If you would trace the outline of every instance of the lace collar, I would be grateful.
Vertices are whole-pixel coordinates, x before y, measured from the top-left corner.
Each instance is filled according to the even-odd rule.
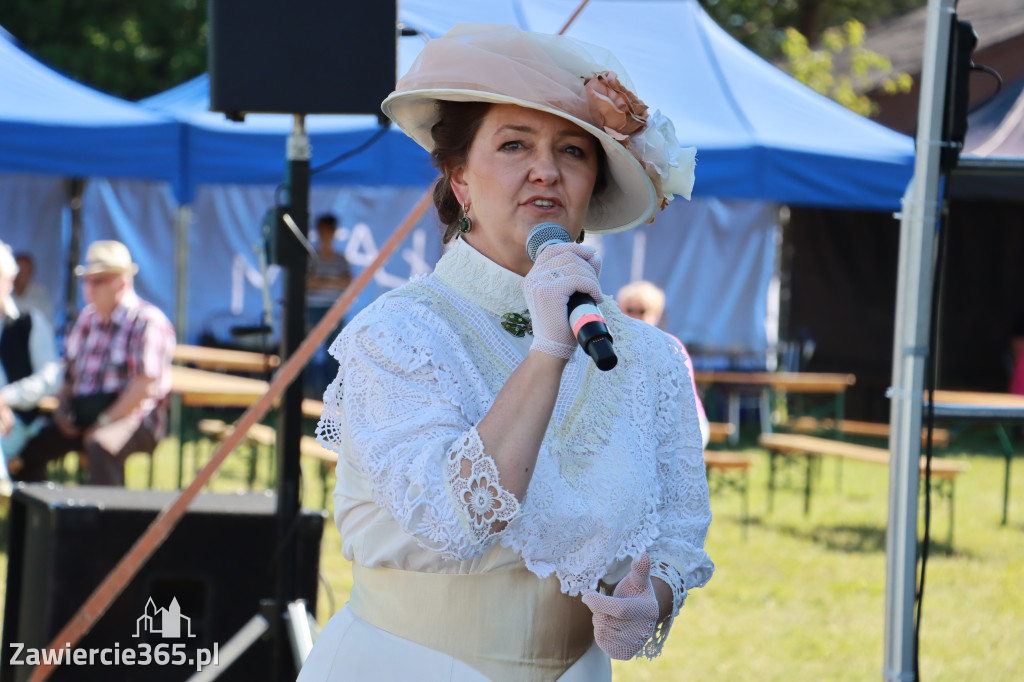
[[[437,263],[434,273],[441,282],[470,302],[499,317],[510,312],[521,312],[527,309],[522,289],[523,277],[497,264],[482,254],[462,239],[455,239],[448,250]]]

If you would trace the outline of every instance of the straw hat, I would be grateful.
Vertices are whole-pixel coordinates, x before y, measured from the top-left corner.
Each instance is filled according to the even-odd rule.
[[[75,275],[80,276],[105,272],[134,274],[138,272],[138,265],[133,263],[128,249],[123,243],[113,240],[101,240],[92,243],[87,250],[84,265],[75,267]]]
[[[508,24],[459,24],[441,38],[429,40],[409,71],[382,104],[382,111],[428,152],[434,150],[431,129],[439,117],[438,100],[506,103],[550,113],[575,123],[598,139],[606,154],[609,173],[607,189],[592,198],[584,225],[588,232],[621,232],[649,221],[676,193],[688,199],[692,188],[696,149],[679,147],[671,122],[657,111],[652,113],[636,95],[624,69],[609,52],[567,37],[527,32]]]

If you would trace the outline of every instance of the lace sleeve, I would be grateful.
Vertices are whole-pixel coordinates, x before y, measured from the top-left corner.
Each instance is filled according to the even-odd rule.
[[[464,367],[445,340],[418,321],[378,314],[355,319],[336,340],[331,350],[343,368],[325,394],[325,408],[317,430],[319,440],[330,449],[354,462],[368,477],[374,502],[391,513],[403,528],[424,547],[462,561],[482,553],[497,540],[505,526],[520,513],[517,499],[500,485],[496,464],[485,452],[466,404],[473,392]]]
[[[661,502],[658,509],[661,520],[658,538],[648,550],[652,560],[651,575],[666,582],[673,591],[673,608],[670,616],[659,623],[652,638],[646,643],[641,655],[651,659],[660,654],[671,625],[682,606],[689,589],[702,587],[711,577],[715,567],[703,548],[711,517],[708,489],[704,466],[700,425],[690,376],[682,363],[674,363],[678,371],[664,372],[661,407],[659,415],[660,447],[658,455],[659,476],[662,486]]]

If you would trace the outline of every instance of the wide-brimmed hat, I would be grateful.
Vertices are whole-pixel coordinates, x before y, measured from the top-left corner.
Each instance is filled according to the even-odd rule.
[[[616,59],[607,51],[567,37],[528,32],[507,24],[459,24],[441,38],[429,40],[406,75],[398,81],[395,91],[382,102],[382,111],[428,152],[434,148],[431,130],[440,117],[437,101],[475,101],[512,104],[557,115],[583,128],[599,141],[605,152],[609,171],[607,187],[591,200],[584,226],[588,231],[609,233],[626,230],[646,222],[677,193],[688,199],[692,188],[696,149],[679,146],[671,121],[656,111],[652,112],[635,94],[630,79]]]
[[[131,256],[127,248],[123,243],[113,240],[99,240],[91,244],[87,250],[84,264],[75,267],[75,275],[80,276],[106,272],[134,274],[138,272],[138,265],[132,262]]]

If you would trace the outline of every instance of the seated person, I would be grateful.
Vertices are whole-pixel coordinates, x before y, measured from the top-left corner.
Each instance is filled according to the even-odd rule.
[[[310,261],[307,276],[307,331],[315,326],[326,314],[352,281],[351,268],[345,256],[334,248],[335,235],[338,228],[338,218],[327,212],[316,219],[316,230],[318,237],[317,258]],[[330,357],[328,349],[344,325],[340,323],[326,338],[324,342],[314,355],[307,370],[306,379],[309,396],[319,398],[337,372],[338,364]]]
[[[1011,333],[1010,351],[1013,368],[1012,371],[1009,392],[1013,394],[1024,395],[1024,315],[1022,315],[1015,320]]]
[[[83,452],[88,460],[89,482],[95,485],[124,485],[124,460],[133,452],[152,452],[166,429],[167,400],[171,386],[171,363],[175,342],[173,326],[159,309],[135,295],[132,277],[138,270],[124,244],[107,240],[92,243],[87,251],[85,265],[76,268],[76,275],[83,278],[83,295],[88,304],[81,312],[66,342],[65,376],[53,421],[26,445],[23,455],[24,465],[17,478],[28,481],[44,480],[47,463],[71,451]]]
[[[0,241],[0,454],[0,492],[9,492],[11,485],[6,460],[17,460],[26,442],[39,431],[45,421],[37,408],[42,397],[55,395],[60,382],[61,368],[57,355],[53,330],[47,318],[37,310],[20,310],[14,301],[12,294],[19,267],[9,247]]]
[[[21,311],[33,309],[43,314],[52,325],[54,320],[50,296],[45,286],[38,282],[33,280],[34,268],[34,259],[29,253],[19,252],[14,256],[18,266],[18,272],[14,282],[13,298]]]
[[[647,281],[639,280],[623,286],[616,295],[616,300],[620,308],[626,315],[645,322],[655,327],[660,327],[665,305],[665,296],[664,291],[652,283]],[[693,383],[704,447],[708,445],[710,434],[710,426],[701,400],[696,391],[696,383]],[[670,334],[678,343],[683,355],[686,366],[692,379],[694,373],[692,361],[686,348],[678,338]]]

